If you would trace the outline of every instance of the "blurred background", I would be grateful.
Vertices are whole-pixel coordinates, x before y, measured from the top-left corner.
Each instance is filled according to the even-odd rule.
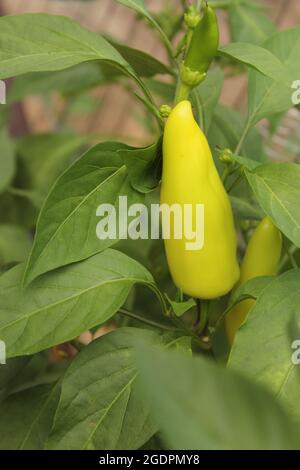
[[[145,109],[132,94],[118,84],[111,84],[94,88],[87,93],[77,94],[67,106],[65,97],[55,93],[50,96],[31,96],[12,106],[11,130],[14,135],[19,136],[29,133],[36,133],[57,131],[60,121],[81,133],[96,134],[103,138],[116,137],[136,145],[145,145],[152,140],[150,125],[145,120]],[[111,36],[129,45],[143,50],[162,60],[166,59],[164,51],[155,32],[131,10],[110,0],[0,0],[0,15],[17,14],[32,12],[44,12],[72,17],[86,27],[94,31]],[[300,24],[300,0],[258,0],[267,10],[256,9],[249,13],[240,8],[234,17],[230,17],[230,12],[220,11],[219,16],[221,28],[221,40],[224,44],[232,39],[246,42],[249,32],[257,35],[257,43],[261,43],[274,28],[273,22],[281,30]],[[296,132],[299,127],[299,116],[295,108],[287,115],[270,142],[268,152],[272,158],[289,159],[289,150],[294,154],[299,152],[300,145]],[[221,98],[222,103],[241,110],[245,110],[247,81],[245,71],[241,72],[245,72],[226,78]],[[183,0],[144,0],[150,12],[155,12],[171,31],[178,19],[178,13]],[[267,135],[266,123],[262,123],[261,130],[262,135]],[[261,20],[262,13],[267,15],[271,21]],[[239,14],[244,26],[239,28]]]

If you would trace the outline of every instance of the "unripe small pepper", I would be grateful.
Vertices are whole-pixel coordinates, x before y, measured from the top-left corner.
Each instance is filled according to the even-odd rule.
[[[219,44],[219,34],[218,21],[214,10],[206,4],[204,7],[203,15],[194,30],[181,69],[181,80],[187,85],[189,85],[188,80],[190,76],[196,76],[203,79],[205,76],[207,71],[217,52]]]
[[[247,281],[253,278],[261,276],[274,275],[277,273],[282,247],[282,234],[269,217],[265,217],[259,224],[255,230],[248,244],[241,267],[241,275],[237,287],[241,286]],[[245,320],[250,309],[255,304],[255,300],[251,299],[247,299],[236,305],[227,315],[225,321],[227,334],[230,345],[232,345],[235,335],[238,329]]]
[[[184,237],[177,239],[173,236],[165,241],[165,247],[169,268],[175,284],[186,294],[200,299],[212,299],[224,295],[229,292],[238,280],[239,276],[239,268],[236,257],[237,242],[230,202],[215,166],[207,140],[205,136],[194,119],[190,102],[185,100],[180,102],[172,111],[166,123],[163,142],[163,169],[161,191],[161,204],[173,205],[178,203],[184,212],[184,204],[190,204],[193,209],[192,215],[194,218],[197,204],[204,204],[204,244],[202,248],[197,250],[188,250],[186,244],[191,241]]]

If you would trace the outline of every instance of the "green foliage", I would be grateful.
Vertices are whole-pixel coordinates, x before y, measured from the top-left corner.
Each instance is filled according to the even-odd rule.
[[[181,344],[184,337],[171,334],[160,335],[153,331],[133,328],[120,328],[120,329],[93,343],[73,361],[63,378],[60,401],[56,414],[54,424],[47,447],[55,449],[137,449],[150,439],[158,429],[151,416],[149,404],[137,387],[138,372],[136,368],[135,346],[147,342],[151,344],[171,348]],[[74,415],[73,411],[74,407],[80,406],[80,412]]]
[[[164,439],[168,447],[172,449],[292,449],[299,447],[299,433],[280,407],[269,393],[240,376],[220,368],[206,360],[201,358],[194,359],[183,354],[158,351],[149,347],[139,350],[139,362],[142,375],[142,381],[143,391],[151,402],[155,410],[154,414],[162,430]]]
[[[229,368],[242,372],[257,382],[263,384],[271,390],[277,398],[285,405],[291,416],[299,422],[300,418],[300,406],[297,398],[300,383],[299,379],[298,366],[292,362],[292,357],[293,350],[291,346],[292,342],[298,338],[298,330],[300,322],[299,313],[299,288],[300,270],[291,270],[272,280],[267,282],[264,288],[256,294],[257,301],[246,322],[239,330],[229,360]],[[290,323],[294,320],[298,328],[293,328],[292,338],[289,329]]]
[[[115,239],[97,239],[98,205],[111,204],[119,217],[119,196],[127,196],[129,204],[158,204],[162,164],[162,136],[168,107],[172,107],[179,83],[179,70],[190,32],[184,31],[183,10],[168,2],[153,14],[143,0],[115,0],[119,4],[132,9],[140,22],[145,20],[166,50],[166,61],[84,28],[70,18],[39,13],[0,17],[0,79],[13,78],[5,105],[0,104],[0,340],[5,342],[8,363],[0,366],[0,417],[1,449],[169,449],[299,449],[299,367],[292,361],[293,341],[300,340],[300,269],[300,192],[299,152],[292,150],[290,161],[274,162],[267,158],[267,148],[286,112],[292,107],[293,81],[300,79],[300,27],[277,32],[261,2],[249,0],[210,0],[210,6],[227,10],[232,42],[221,47],[204,81],[189,95],[197,122],[207,136],[218,169],[231,199],[238,236],[238,257],[242,260],[251,231],[267,213],[285,236],[278,276],[253,278],[227,295],[208,303],[185,298],[170,278],[162,240],[127,240],[118,223]],[[106,100],[91,92],[98,86],[116,84],[141,103],[139,114],[128,105],[128,114],[145,127],[148,139],[141,143],[132,136],[123,144],[118,138],[79,132],[74,119],[81,115],[91,120],[100,107],[105,118]],[[52,121],[48,132],[16,137],[9,118],[16,102],[39,95]],[[226,78],[246,73],[248,78],[248,104],[244,111],[221,104]],[[224,316],[240,302],[250,298],[254,301],[229,350],[224,330]],[[259,123],[265,118],[271,124],[263,137]],[[87,331],[92,342],[84,346],[81,334]]]

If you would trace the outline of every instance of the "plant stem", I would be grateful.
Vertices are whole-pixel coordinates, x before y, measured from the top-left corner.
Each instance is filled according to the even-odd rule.
[[[242,175],[241,173],[238,177],[231,185],[228,189],[227,192],[230,193],[241,181],[244,177],[243,173]]]
[[[161,308],[164,315],[164,316],[168,317],[170,316],[170,312],[168,307],[164,296],[157,286],[155,284],[151,283],[146,283],[144,284],[151,289],[156,295],[160,303]]]
[[[190,87],[181,82],[180,78],[179,78],[175,99],[175,104],[177,104],[182,101],[188,99],[190,92]]]
[[[197,12],[200,12],[201,8],[202,8],[203,0],[197,0],[196,7]]]
[[[166,330],[175,331],[175,330],[176,329],[171,326],[164,325],[160,323],[140,316],[126,309],[122,308],[120,308],[118,312],[119,313],[128,317],[146,324],[153,327]]]
[[[247,135],[250,128],[250,121],[249,118],[246,122],[245,126],[242,133],[241,137],[238,143],[234,153],[236,154],[234,155],[238,155],[241,149],[245,139]]]
[[[181,330],[189,336],[193,338],[201,348],[205,350],[209,350],[211,347],[210,343],[208,343],[202,340],[196,333],[191,330],[187,328],[183,321],[180,318],[174,317],[172,319],[174,323],[178,328],[180,330]]]
[[[148,17],[148,19],[152,25],[158,32],[160,35],[165,46],[171,63],[174,63],[174,54],[172,44],[166,34],[157,22],[157,21],[153,19],[150,17]]]
[[[229,165],[226,165],[223,172],[222,176],[222,180],[224,187],[226,183],[229,176]]]
[[[204,132],[205,130],[205,120],[203,110],[203,104],[201,98],[197,92],[195,91],[193,94],[195,100],[197,104],[198,114],[198,123],[200,127]]]
[[[209,311],[209,301],[207,300],[202,300],[201,303],[201,312],[199,324],[197,326],[197,333],[199,334],[203,333],[207,323]]]

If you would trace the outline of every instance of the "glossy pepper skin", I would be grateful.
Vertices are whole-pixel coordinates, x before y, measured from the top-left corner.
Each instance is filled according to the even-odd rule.
[[[260,276],[274,275],[277,273],[282,247],[282,237],[281,233],[269,217],[265,217],[259,224],[255,230],[248,244],[241,267],[241,275],[237,287],[240,286],[250,279]],[[232,345],[235,335],[238,329],[244,321],[251,307],[255,304],[255,300],[248,299],[239,303],[230,311],[225,320],[227,334],[230,345]]]
[[[193,251],[186,248],[186,238],[178,239],[171,238],[165,240],[165,247],[169,268],[175,284],[186,294],[196,298],[211,299],[224,295],[230,291],[239,278],[239,268],[236,258],[236,251],[237,243],[230,201],[221,181],[213,160],[211,152],[206,138],[193,117],[190,101],[181,101],[172,111],[166,123],[163,141],[163,168],[160,203],[170,205],[178,203],[182,208],[184,204],[191,204],[193,208],[192,216],[195,216],[195,204],[204,204],[204,244],[201,249]]]
[[[196,71],[202,73],[206,73],[217,52],[219,44],[219,34],[218,21],[214,10],[206,4],[204,7],[203,15],[195,28],[184,60],[184,65],[193,71]]]

